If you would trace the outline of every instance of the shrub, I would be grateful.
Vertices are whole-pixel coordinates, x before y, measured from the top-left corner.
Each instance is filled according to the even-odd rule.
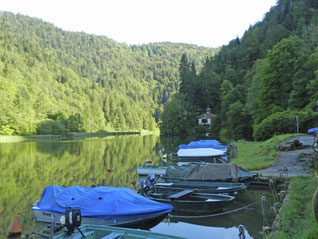
[[[37,133],[41,135],[65,135],[65,126],[60,123],[50,119],[43,121],[39,124],[37,129]]]
[[[296,133],[296,121],[295,117],[298,116],[299,120],[299,132],[306,133],[309,128],[314,127],[318,122],[318,113],[310,111],[292,111],[288,110],[283,112],[279,112],[272,114],[261,122],[259,125],[254,126],[253,136],[255,140],[260,141],[267,140],[275,135],[291,133]]]
[[[4,125],[0,127],[0,135],[5,135],[10,136],[14,134],[14,129],[13,129],[8,125]]]

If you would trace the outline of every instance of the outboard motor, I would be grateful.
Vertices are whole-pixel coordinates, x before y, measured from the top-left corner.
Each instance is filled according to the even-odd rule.
[[[154,185],[155,181],[156,177],[155,179],[155,175],[154,173],[150,173],[146,179],[142,182],[141,187],[138,191],[138,193],[144,196],[148,196],[148,192]]]
[[[81,213],[80,209],[76,208],[74,208],[66,207],[65,212],[65,226],[67,229],[68,235],[71,235],[74,231],[75,228],[77,228],[82,235],[83,237],[83,235],[79,228],[78,228],[81,224],[82,216],[81,218]]]

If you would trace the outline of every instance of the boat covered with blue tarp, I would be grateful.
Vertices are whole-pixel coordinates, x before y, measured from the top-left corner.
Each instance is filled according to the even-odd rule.
[[[179,144],[179,149],[191,149],[204,148],[208,148],[217,149],[225,151],[227,150],[228,146],[223,145],[219,144],[201,144],[203,145],[198,144],[194,144],[190,145],[192,144],[184,145],[186,144],[181,144],[180,146]]]
[[[201,140],[197,141],[192,141],[188,144],[183,144],[179,145],[179,149],[190,149],[203,148],[207,148],[218,149],[223,151],[227,151],[228,147],[228,146],[223,145],[217,140]]]
[[[314,128],[312,128],[308,130],[308,134],[313,134],[318,133],[318,127]]]
[[[53,218],[58,218],[63,215],[64,215],[66,207],[77,208],[81,210],[83,224],[99,224],[130,227],[139,228],[148,228],[134,224],[143,223],[147,221],[155,219],[158,224],[168,213],[172,211],[172,206],[165,204],[156,202],[141,196],[134,191],[128,188],[108,187],[103,186],[97,187],[85,187],[79,186],[63,187],[55,185],[52,185],[45,188],[41,196],[41,200],[36,202],[32,209],[34,212],[36,220],[51,222]]]

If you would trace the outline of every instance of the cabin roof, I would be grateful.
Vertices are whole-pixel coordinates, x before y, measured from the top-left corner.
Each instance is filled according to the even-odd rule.
[[[205,113],[199,116],[197,116],[198,119],[207,118],[212,118],[214,115],[210,113]]]

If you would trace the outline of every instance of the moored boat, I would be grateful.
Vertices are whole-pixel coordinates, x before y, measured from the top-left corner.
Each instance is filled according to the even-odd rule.
[[[69,238],[67,239],[83,238],[83,234],[86,239],[92,239],[113,238],[130,239],[134,238],[138,238],[143,239],[143,238],[152,239],[183,239],[185,238],[170,235],[143,230],[127,228],[114,227],[102,225],[94,225],[86,224],[79,227],[81,233],[77,230],[71,235],[65,232],[55,233],[52,237],[49,231],[45,233],[41,232],[37,232],[33,234],[35,236],[39,238],[48,239],[60,239]]]
[[[222,194],[200,193],[196,193],[195,190],[184,190],[176,193],[173,191],[154,192],[150,191],[147,197],[158,202],[164,203],[172,205],[175,212],[180,212],[200,214],[204,214],[211,213],[222,210],[227,204],[235,199],[235,197],[227,195]]]
[[[226,158],[225,152],[221,150],[210,148],[182,148],[177,151],[178,158],[178,164],[179,166],[186,165],[190,163],[196,162],[217,163],[225,163],[226,161],[221,158]]]
[[[198,141],[192,141],[188,144],[183,144],[179,145],[177,153],[178,159],[178,165],[180,166],[186,164],[190,162],[196,162],[217,163],[221,163],[228,162],[228,160],[227,151],[229,147],[221,144],[219,141],[215,140],[200,140]]]
[[[224,182],[195,181],[193,180],[180,180],[178,179],[170,180],[163,177],[156,177],[155,173],[150,173],[147,178],[143,180],[143,181],[140,185],[141,187],[138,192],[141,193],[146,193],[150,190],[157,191],[168,191],[166,190],[174,191],[193,190],[198,193],[204,193],[225,194],[236,195],[240,192],[244,190],[249,186],[249,182],[244,183]]]
[[[253,180],[253,178],[257,176],[257,173],[253,173],[248,171],[237,165],[230,163],[207,163],[203,164],[193,164],[181,166],[169,166],[166,171],[166,173],[163,178],[167,181],[175,180],[198,181],[221,182],[247,182]]]
[[[45,188],[42,194],[41,200],[37,201],[32,208],[36,221],[47,222],[51,222],[58,221],[60,217],[64,214],[66,207],[79,208],[82,214],[82,224],[106,225],[145,229],[150,229],[159,223],[168,213],[172,211],[172,206],[156,202],[139,195],[131,189],[127,188],[99,187],[90,188],[88,187],[74,186],[65,188],[57,185],[52,185]]]
[[[144,165],[142,166],[137,168],[137,172],[139,176],[147,176],[151,173],[155,174],[157,176],[164,175],[166,172],[166,168],[167,170],[168,166],[156,166],[148,165]]]
[[[164,182],[158,182],[154,184],[154,189],[157,190],[162,190],[169,189],[173,190],[178,191],[189,189],[194,189],[197,191],[195,192],[204,193],[213,193],[220,194],[218,193],[226,194],[235,195],[244,190],[249,186],[249,183],[244,183],[222,182],[216,182],[194,181],[170,180],[172,181]]]

